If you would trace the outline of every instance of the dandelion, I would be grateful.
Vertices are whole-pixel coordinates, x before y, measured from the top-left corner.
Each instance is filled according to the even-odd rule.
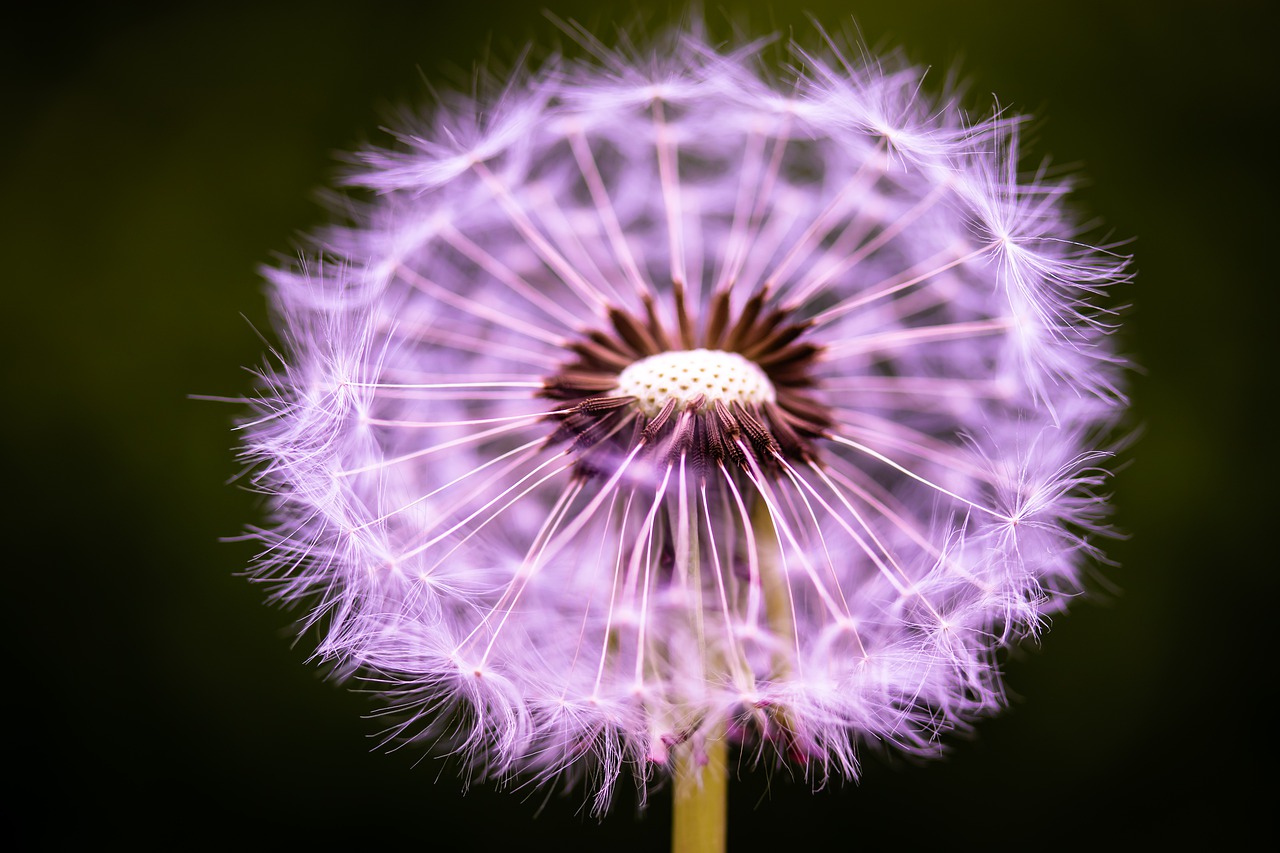
[[[460,756],[471,775],[536,784],[558,779],[585,785],[595,811],[605,811],[620,773],[645,783],[673,776],[678,814],[715,814],[729,749],[745,760],[785,761],[813,781],[857,777],[860,745],[886,743],[919,755],[937,752],[940,736],[1002,706],[998,651],[1036,632],[1077,594],[1103,524],[1104,440],[1124,402],[1099,293],[1126,278],[1127,259],[1079,242],[1060,179],[1019,173],[1019,118],[1001,113],[978,119],[922,92],[922,72],[895,59],[870,60],[832,43],[820,56],[794,47],[795,73],[767,73],[757,44],[726,52],[685,31],[647,53],[610,51],[582,32],[592,62],[560,62],[520,77],[487,102],[448,98],[391,149],[363,152],[349,183],[373,191],[344,225],[323,233],[310,260],[270,273],[285,346],[281,367],[268,371],[244,450],[275,510],[255,572],[283,602],[305,606],[304,630],[318,633],[317,657],[386,694],[390,742],[416,742]]]

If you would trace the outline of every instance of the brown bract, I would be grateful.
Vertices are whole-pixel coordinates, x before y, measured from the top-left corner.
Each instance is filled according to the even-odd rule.
[[[728,289],[713,293],[704,319],[692,316],[683,284],[672,289],[674,328],[667,327],[651,295],[643,297],[643,317],[614,306],[607,311],[608,325],[586,331],[566,347],[573,354],[545,381],[541,395],[563,403],[550,417],[559,423],[548,442],[555,444],[568,442],[578,461],[576,473],[585,479],[609,473],[619,458],[640,452],[670,465],[685,457],[702,479],[714,468],[735,466],[748,472],[778,473],[781,459],[808,461],[818,458],[814,440],[825,435],[832,422],[830,409],[819,399],[812,370],[823,348],[803,338],[811,323],[794,318],[794,310],[770,303],[768,288],[762,288],[734,314]],[[756,404],[728,403],[699,395],[687,401],[670,398],[656,415],[645,415],[635,397],[618,394],[620,373],[635,362],[662,353],[699,349],[736,353],[759,367],[773,386],[777,401]]]

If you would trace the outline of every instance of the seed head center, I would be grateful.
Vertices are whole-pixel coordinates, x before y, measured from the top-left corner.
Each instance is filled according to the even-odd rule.
[[[763,370],[753,362],[736,353],[718,350],[696,349],[664,352],[635,361],[619,374],[616,396],[634,396],[644,414],[651,417],[657,414],[673,399],[682,405],[702,395],[709,404],[720,400],[727,404],[735,402],[748,407],[776,401],[775,388]]]

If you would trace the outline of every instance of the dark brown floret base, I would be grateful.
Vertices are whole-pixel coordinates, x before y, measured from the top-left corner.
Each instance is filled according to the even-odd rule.
[[[683,457],[703,479],[720,467],[776,475],[785,459],[807,462],[817,458],[815,439],[825,435],[832,422],[830,409],[817,398],[812,372],[822,348],[802,339],[810,323],[793,319],[788,309],[769,305],[768,291],[762,290],[748,300],[734,319],[728,290],[721,290],[713,296],[703,325],[689,314],[684,288],[678,283],[673,290],[675,329],[667,330],[651,297],[645,297],[643,318],[617,307],[609,309],[607,327],[588,330],[568,346],[574,355],[545,380],[541,395],[561,403],[549,418],[559,423],[548,441],[553,444],[569,443],[578,460],[577,474],[585,478],[603,476],[616,467],[617,459],[637,450],[674,465]],[[671,399],[657,415],[645,416],[634,397],[616,395],[620,373],[634,362],[660,353],[701,348],[736,353],[758,365],[773,385],[776,401],[747,405],[697,397],[686,402]]]

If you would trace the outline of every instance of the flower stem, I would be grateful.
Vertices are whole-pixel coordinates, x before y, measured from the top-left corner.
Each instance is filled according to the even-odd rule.
[[[751,517],[760,568],[761,584],[763,588],[767,623],[770,631],[779,641],[779,651],[774,654],[775,677],[785,676],[789,667],[787,647],[794,643],[793,618],[791,610],[790,592],[782,563],[781,548],[776,527],[766,502],[759,498],[752,507]]]
[[[672,853],[719,853],[726,849],[727,818],[727,745],[722,724],[710,729],[705,738],[694,738],[678,746],[675,752],[674,799],[672,834]]]

